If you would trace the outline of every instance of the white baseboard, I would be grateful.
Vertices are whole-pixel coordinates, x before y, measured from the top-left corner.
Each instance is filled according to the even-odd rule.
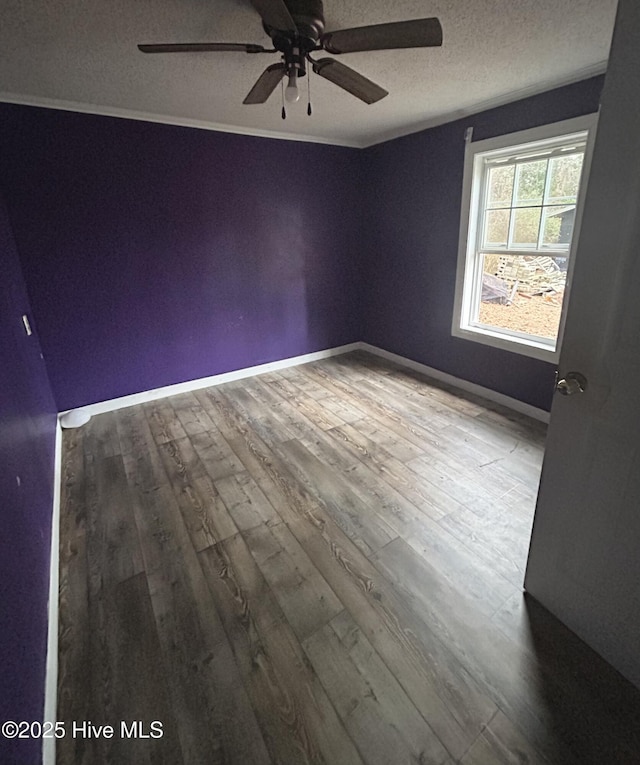
[[[55,722],[57,713],[58,650],[59,604],[59,560],[60,514],[62,468],[62,433],[60,425],[57,421],[55,439],[53,500],[51,534],[50,573],[48,611],[48,629],[45,686],[44,715],[43,720]],[[56,755],[56,738],[44,738],[43,742],[42,759],[43,765],[55,765]]]
[[[77,409],[60,412],[59,418],[71,412],[81,412],[92,416],[179,394],[214,386],[229,382],[334,356],[357,350],[363,345],[359,342],[349,344],[289,358],[206,377],[162,387],[88,405]]]
[[[59,417],[75,412],[92,416],[167,397],[250,377],[268,372],[295,366],[358,350],[362,350],[386,359],[462,390],[479,396],[543,422],[549,422],[549,413],[519,400],[449,374],[370,344],[365,342],[355,342],[346,345],[241,369],[229,372],[154,389],[88,405],[75,410],[67,410],[60,413]]]
[[[423,374],[434,379],[501,405],[545,423],[549,423],[550,413],[546,411],[516,399],[463,379],[457,377],[370,344],[364,342],[359,344],[360,349]]]

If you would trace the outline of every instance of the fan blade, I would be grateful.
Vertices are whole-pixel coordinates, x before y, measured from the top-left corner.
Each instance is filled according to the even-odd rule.
[[[279,31],[297,32],[297,28],[293,19],[288,9],[283,0],[251,0],[253,6],[267,26]]]
[[[332,54],[376,50],[418,47],[434,47],[442,45],[442,28],[438,18],[421,19],[390,23],[340,30],[324,34],[321,38],[321,44],[324,49]]]
[[[286,65],[282,63],[278,63],[270,66],[264,71],[244,100],[242,104],[260,104],[265,103],[271,94],[282,79],[286,70]]]
[[[147,44],[137,45],[140,51],[146,53],[199,52],[236,51],[251,53],[273,52],[266,49],[263,46],[255,44],[233,43],[179,43],[177,44]]]
[[[368,104],[374,103],[389,95],[387,91],[354,70],[330,58],[324,58],[313,62],[313,70],[322,77],[332,82]]]

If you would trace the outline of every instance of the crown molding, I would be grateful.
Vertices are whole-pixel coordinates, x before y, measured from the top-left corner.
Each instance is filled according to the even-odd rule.
[[[231,125],[133,110],[110,106],[55,99],[42,96],[26,95],[0,91],[0,102],[103,116],[163,124],[264,138],[313,143],[351,148],[364,148],[361,142],[342,140],[334,140],[326,138],[278,131],[271,131]]]

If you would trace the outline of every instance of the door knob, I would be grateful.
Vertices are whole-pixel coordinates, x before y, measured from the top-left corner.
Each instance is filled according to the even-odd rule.
[[[577,372],[570,372],[563,378],[556,381],[556,390],[562,395],[566,396],[584,392],[587,386],[587,380],[583,375]]]

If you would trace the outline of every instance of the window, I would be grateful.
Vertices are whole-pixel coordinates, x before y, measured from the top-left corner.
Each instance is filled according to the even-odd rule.
[[[555,360],[558,355],[580,217],[595,117],[590,116],[484,141],[468,143],[466,147],[460,246],[453,329],[453,335],[548,360]]]

